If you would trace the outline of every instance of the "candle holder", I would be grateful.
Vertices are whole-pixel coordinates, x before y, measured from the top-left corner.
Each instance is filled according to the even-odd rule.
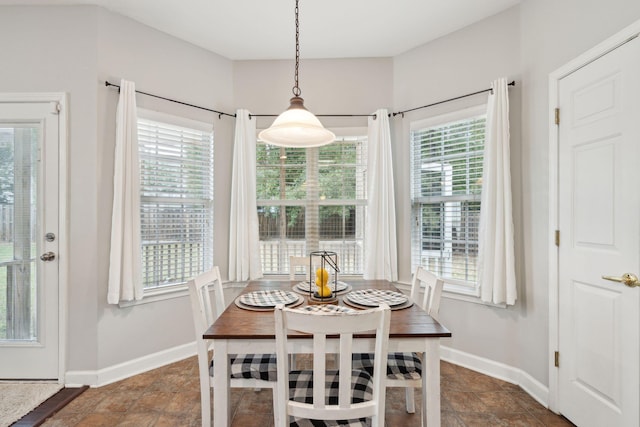
[[[309,278],[309,302],[319,304],[332,303],[337,301],[336,288],[338,281],[339,268],[337,264],[337,253],[326,251],[315,251],[310,253]],[[314,265],[316,268],[314,271]]]

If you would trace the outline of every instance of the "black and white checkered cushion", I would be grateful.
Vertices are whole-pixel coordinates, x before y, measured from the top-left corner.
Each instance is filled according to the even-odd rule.
[[[294,401],[306,403],[313,403],[313,371],[309,370],[293,371],[289,373],[289,398]],[[351,382],[352,384],[352,403],[359,403],[372,400],[373,391],[372,376],[363,370],[353,370]],[[290,427],[299,427],[336,426],[370,426],[371,420],[367,418],[348,420],[309,420],[290,417]],[[325,403],[329,405],[338,405],[339,382],[338,371],[329,369],[326,373],[326,381],[325,383],[327,399]]]
[[[251,378],[272,381],[277,381],[277,367],[275,354],[232,354],[230,357],[230,378]],[[209,367],[209,374],[213,377],[213,359]]]
[[[419,357],[416,353],[405,353],[399,352],[397,353],[389,353],[387,363],[387,377],[393,379],[420,379],[422,370],[421,361]],[[353,369],[364,369],[371,375],[373,375],[374,364],[373,353],[354,353],[352,357],[352,365]]]

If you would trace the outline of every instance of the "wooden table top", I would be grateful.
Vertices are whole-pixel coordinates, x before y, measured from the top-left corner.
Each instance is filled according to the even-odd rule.
[[[275,323],[273,311],[252,311],[239,308],[233,301],[203,335],[204,339],[275,339]],[[390,338],[451,337],[451,333],[423,310],[415,304],[410,307],[391,311]],[[243,289],[242,294],[258,290],[275,289],[291,290],[300,281],[278,281],[261,280],[252,281]],[[353,290],[362,289],[375,289],[398,290],[391,282],[380,280],[348,280],[348,284],[352,286]],[[307,338],[308,335],[291,331],[288,338]],[[360,337],[373,337],[374,333],[358,335]],[[340,295],[338,299],[338,305],[345,305]],[[306,297],[302,306],[309,304]]]

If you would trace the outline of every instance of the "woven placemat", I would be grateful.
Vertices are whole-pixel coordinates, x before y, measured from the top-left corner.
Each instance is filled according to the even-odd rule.
[[[303,311],[316,313],[320,314],[321,313],[353,313],[357,311],[348,307],[331,304],[322,304],[320,305],[308,305],[298,309],[298,310]]]
[[[277,289],[275,290],[261,290],[248,293],[239,296],[238,298],[241,303],[248,306],[261,307],[263,308],[268,307],[274,307],[278,304],[282,304],[287,305],[298,301],[299,295],[293,292],[284,290]]]
[[[308,293],[311,291],[316,291],[316,286],[314,282],[310,284],[307,282],[300,282],[294,286],[294,290]],[[335,292],[340,293],[349,289],[350,289],[350,285],[341,281],[337,281],[335,287]],[[334,282],[333,283],[326,285],[334,291]]]
[[[270,306],[272,307],[266,306],[267,307],[254,306],[245,304],[240,301],[240,296],[234,300],[235,305],[240,308],[245,310],[254,311],[258,311],[262,312],[267,311],[273,311],[275,308],[275,306]],[[298,299],[292,303],[286,305],[286,307],[291,308],[296,307],[304,303],[305,298],[300,295],[294,294]]]
[[[391,305],[390,310],[394,311],[397,310],[405,309],[412,306],[414,304],[412,300],[410,299],[406,299],[408,300],[404,303],[397,305],[392,306]],[[355,303],[352,302],[345,298],[344,297],[343,301],[345,304],[358,309],[370,309],[373,307],[371,306],[367,306]]]
[[[392,307],[406,303],[409,300],[407,296],[402,293],[388,290],[372,289],[355,290],[344,297],[344,300],[363,306],[370,307],[376,307],[383,302]]]

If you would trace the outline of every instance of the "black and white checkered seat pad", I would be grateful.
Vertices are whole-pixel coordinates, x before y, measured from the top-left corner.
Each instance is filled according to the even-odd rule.
[[[230,378],[251,378],[272,381],[277,381],[277,367],[275,354],[239,354],[235,355],[230,355]],[[213,377],[213,361],[211,361],[209,368],[209,374]]]
[[[393,379],[420,379],[422,370],[421,361],[419,357],[416,353],[402,352],[396,353],[389,353],[387,363],[387,377]],[[365,370],[371,375],[373,375],[374,363],[373,353],[354,353],[352,357],[352,365],[353,369],[361,369]]]
[[[298,402],[313,403],[313,371],[309,370],[293,371],[289,373],[289,395],[290,399]],[[352,370],[352,403],[361,403],[372,399],[373,391],[373,387],[371,375],[362,370]],[[340,426],[370,426],[371,419],[366,418],[347,420],[309,420],[290,417],[290,426],[295,427]],[[325,383],[327,399],[325,404],[332,405],[337,405],[339,384],[338,371],[334,370],[328,370],[326,374],[326,379]]]

